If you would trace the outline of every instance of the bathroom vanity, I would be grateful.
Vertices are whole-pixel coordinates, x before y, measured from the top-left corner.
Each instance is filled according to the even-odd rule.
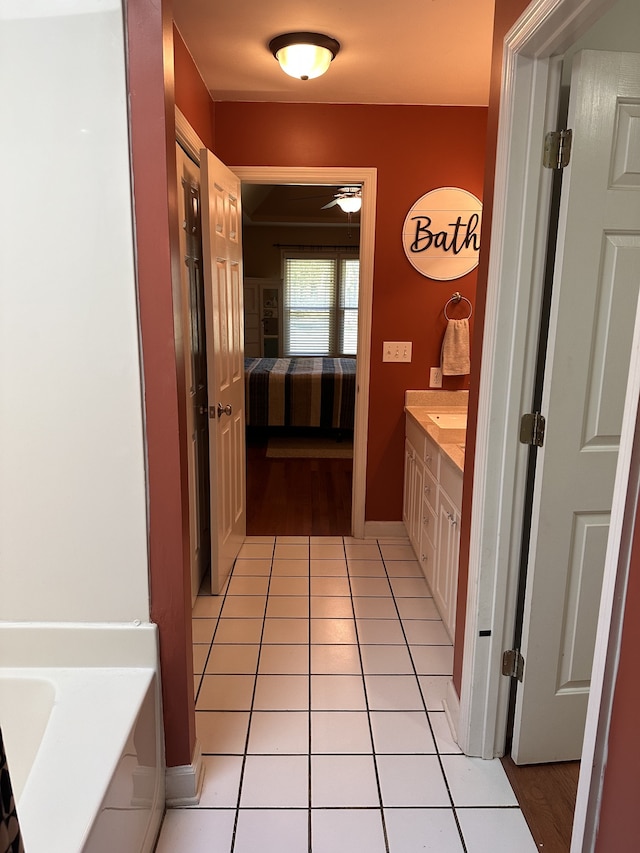
[[[455,630],[461,507],[468,393],[464,392],[407,391],[405,402],[406,425],[403,518],[409,538],[424,573],[445,626],[452,640]]]

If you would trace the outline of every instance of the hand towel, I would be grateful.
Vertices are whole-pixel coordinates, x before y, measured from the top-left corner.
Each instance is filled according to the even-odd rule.
[[[469,338],[469,326],[468,319],[449,319],[442,343],[441,360],[442,375],[463,375],[470,373]]]

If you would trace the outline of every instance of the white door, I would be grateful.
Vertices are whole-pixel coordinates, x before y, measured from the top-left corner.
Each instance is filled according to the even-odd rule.
[[[200,205],[200,169],[187,155],[180,145],[176,145],[180,234],[182,325],[186,403],[186,431],[188,438],[189,532],[190,568],[192,604],[194,604],[204,576],[210,565],[211,557],[210,532],[208,408],[207,407],[207,369],[205,345],[204,288],[202,277],[202,239]]]
[[[209,438],[211,497],[211,587],[214,594],[219,593],[228,576],[246,533],[245,484],[245,434],[242,269],[240,202],[240,180],[207,149],[201,149],[201,181],[205,294],[206,340],[208,372]]]
[[[517,689],[512,756],[518,764],[578,759],[581,754],[614,480],[640,274],[640,55],[585,51],[574,58],[568,124],[573,131],[571,162],[564,171],[542,412],[548,420],[544,447],[538,452],[523,630],[524,679]]]

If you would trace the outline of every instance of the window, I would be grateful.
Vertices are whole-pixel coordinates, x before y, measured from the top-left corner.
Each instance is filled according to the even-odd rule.
[[[283,257],[284,275],[284,349],[287,356],[306,355],[329,356],[356,355],[357,345],[359,274],[359,259],[350,255],[324,253],[315,255],[307,254],[288,254]]]

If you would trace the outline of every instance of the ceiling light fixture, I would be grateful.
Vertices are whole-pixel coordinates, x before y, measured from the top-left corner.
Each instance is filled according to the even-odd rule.
[[[337,203],[344,213],[353,213],[358,212],[361,208],[362,202],[361,195],[349,195],[342,197],[338,197]]]
[[[333,200],[324,206],[322,209],[327,209],[336,205],[340,207],[342,211],[349,214],[358,212],[361,208],[362,202],[362,186],[346,186],[339,189],[339,192],[335,193]]]
[[[331,62],[340,50],[340,45],[338,41],[328,36],[322,34],[306,32],[297,32],[280,35],[270,41],[269,48],[285,73],[301,80],[306,80],[318,77],[327,71]]]

